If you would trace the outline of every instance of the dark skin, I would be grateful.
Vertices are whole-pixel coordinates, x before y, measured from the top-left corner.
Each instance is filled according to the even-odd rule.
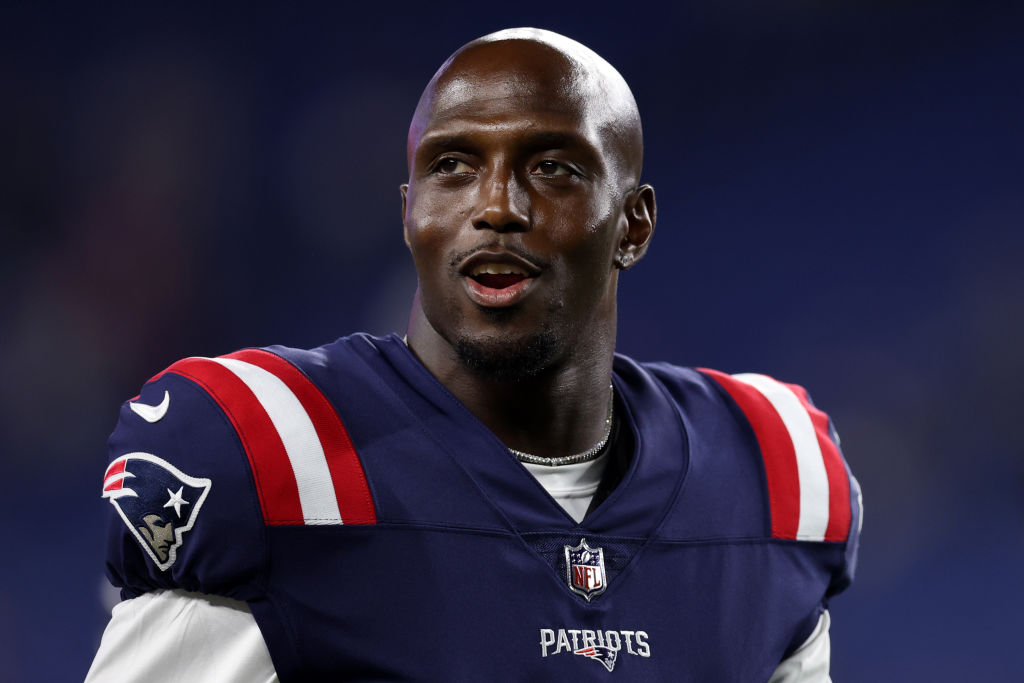
[[[409,321],[408,345],[425,366],[507,446],[548,458],[586,450],[603,436],[616,335],[616,294],[619,271],[633,265],[645,252],[655,225],[655,196],[651,186],[638,184],[642,162],[642,136],[634,101],[619,73],[587,48],[552,33],[520,28],[485,37],[462,48],[441,69],[425,90],[411,125],[408,146],[410,179],[402,188],[405,236],[420,278]]]

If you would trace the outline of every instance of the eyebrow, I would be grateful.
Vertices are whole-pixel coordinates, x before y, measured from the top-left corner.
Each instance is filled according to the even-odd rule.
[[[422,136],[417,144],[417,157],[419,154],[419,150],[426,150],[430,151],[451,149],[452,150],[463,150],[475,147],[468,140],[468,136],[460,134],[448,135],[432,135],[428,133]]]
[[[585,156],[588,164],[603,167],[605,163],[599,150],[587,140],[578,134],[555,130],[527,131],[518,144],[529,153],[552,149],[564,149],[582,152]],[[417,147],[416,158],[428,157],[446,150],[475,153],[481,145],[475,139],[478,133],[436,134],[426,133],[421,138]]]

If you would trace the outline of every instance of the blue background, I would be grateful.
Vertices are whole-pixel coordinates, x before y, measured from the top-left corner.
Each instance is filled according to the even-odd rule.
[[[101,550],[108,503],[99,497],[107,437],[122,401],[174,359],[273,343],[310,347],[349,332],[403,330],[415,276],[401,237],[398,184],[405,178],[404,141],[409,117],[424,83],[453,48],[483,33],[510,25],[536,25],[564,32],[604,54],[630,81],[644,117],[647,148],[645,179],[659,191],[659,225],[648,257],[622,278],[619,349],[634,356],[736,371],[756,370],[805,385],[833,418],[866,497],[859,579],[833,603],[833,678],[838,681],[1012,681],[1024,679],[1019,641],[1024,630],[1024,439],[1020,425],[1024,371],[1024,132],[1024,14],[1010,2],[741,2],[729,1],[674,4],[443,5],[427,9],[386,2],[356,9],[332,5],[183,9],[171,3],[97,10],[27,3],[0,8],[0,367],[0,530],[0,672],[11,681],[81,680],[107,620]]]

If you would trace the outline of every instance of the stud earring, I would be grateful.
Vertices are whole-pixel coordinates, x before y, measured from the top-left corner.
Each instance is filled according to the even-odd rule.
[[[629,268],[633,263],[635,257],[631,252],[617,254],[614,259],[614,263],[619,269],[624,270]]]

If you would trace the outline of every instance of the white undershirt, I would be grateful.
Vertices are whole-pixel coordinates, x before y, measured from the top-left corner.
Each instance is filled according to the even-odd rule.
[[[578,523],[582,521],[599,486],[608,462],[610,449],[597,458],[587,462],[556,466],[523,463],[524,467],[528,470],[563,509]]]
[[[163,590],[144,594],[116,605],[85,683],[122,683],[126,681],[159,681],[163,683],[278,683],[278,678],[262,635],[246,603],[232,599],[177,590]],[[528,464],[523,465],[577,523],[582,522],[609,460],[606,453],[593,461],[556,467]],[[813,632],[801,647],[779,665],[768,683],[829,683],[830,643],[828,631],[830,623],[829,613],[825,610]]]

